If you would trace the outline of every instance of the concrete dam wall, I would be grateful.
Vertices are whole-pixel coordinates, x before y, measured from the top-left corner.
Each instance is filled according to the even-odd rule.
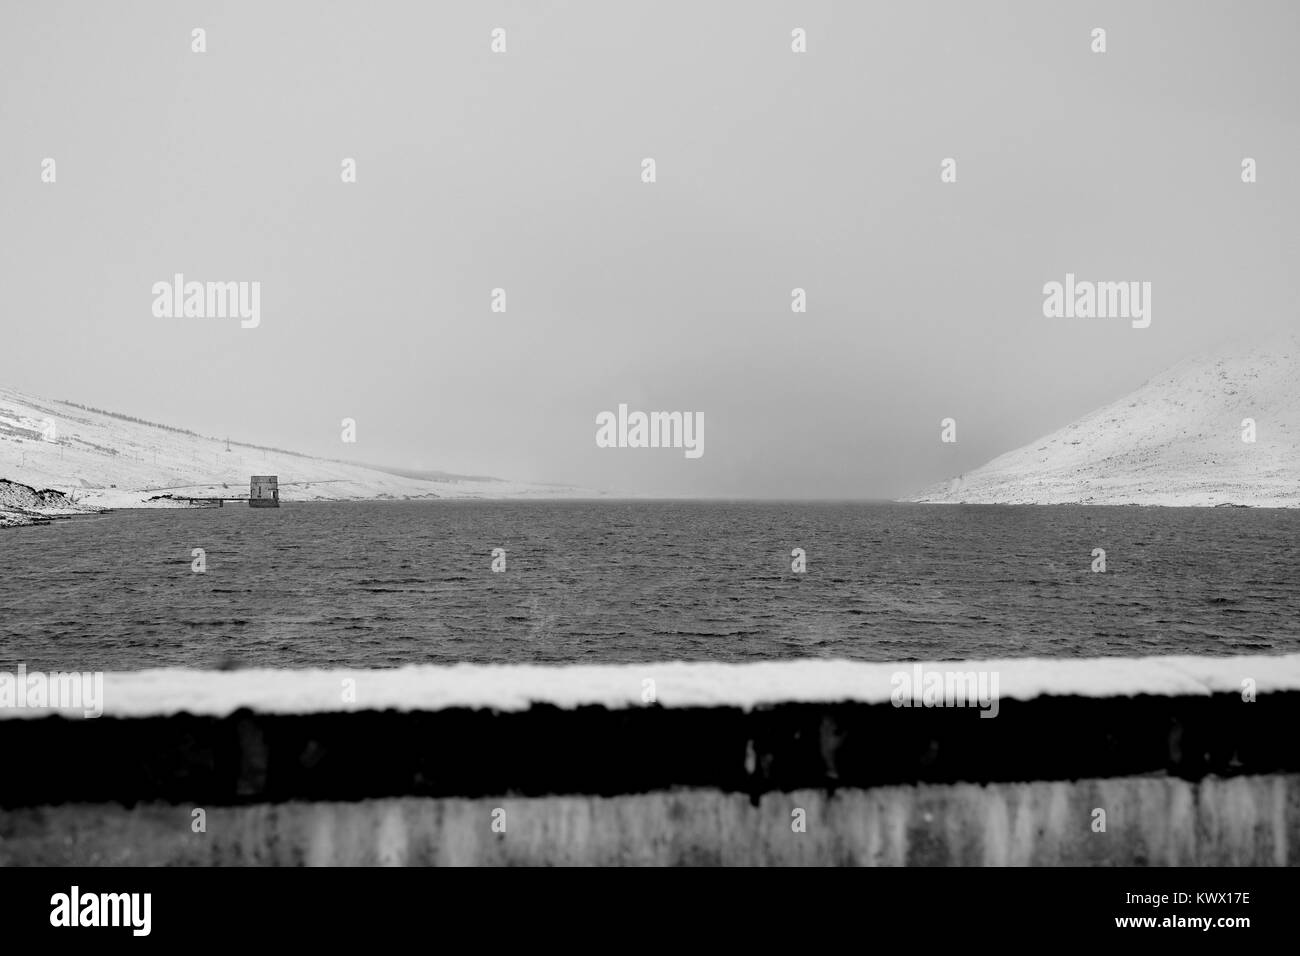
[[[607,667],[415,667],[392,671],[162,671],[105,675],[97,707],[0,707],[0,744],[24,769],[0,781],[0,864],[369,865],[690,864],[756,865],[1293,865],[1300,860],[1300,656],[880,665],[824,660],[744,665],[678,664]]]

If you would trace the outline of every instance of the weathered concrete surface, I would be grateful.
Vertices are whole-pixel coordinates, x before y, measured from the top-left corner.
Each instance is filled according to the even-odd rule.
[[[681,865],[1295,865],[1300,862],[1300,775],[1262,775],[1189,781],[1165,777],[1019,783],[930,785],[763,794],[756,806],[743,794],[698,790],[605,797],[573,796],[486,799],[424,798],[375,799],[354,803],[286,803],[207,808],[205,833],[192,833],[193,806],[81,804],[0,810],[0,865]],[[793,832],[794,810],[806,810],[807,832]],[[1093,832],[1094,809],[1106,812],[1106,832]],[[493,832],[494,809],[503,808],[506,833]]]

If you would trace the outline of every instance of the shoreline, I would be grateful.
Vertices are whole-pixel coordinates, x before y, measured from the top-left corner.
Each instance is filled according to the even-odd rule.
[[[867,506],[875,504],[986,508],[1129,508],[1209,511],[1223,509],[1248,509],[1254,511],[1296,511],[1300,505],[1256,505],[1225,503],[1212,505],[1196,504],[1124,502],[1120,503],[1082,502],[1004,502],[895,499],[897,500],[850,502]],[[9,508],[0,507],[0,529],[48,525],[61,520],[110,514],[121,511],[144,511],[213,510],[214,506],[205,504],[184,504],[177,501],[161,501],[153,504],[117,505],[112,507],[84,506],[66,510]],[[445,502],[496,502],[516,504],[565,502],[570,503],[634,501],[640,503],[662,502],[680,504],[680,499],[552,498],[548,497],[530,498],[441,497],[415,498],[358,498],[318,499],[307,501],[282,500],[282,506],[385,503],[389,504]],[[764,499],[746,500],[728,500],[728,504],[806,504],[812,506],[827,504],[819,500],[775,502]]]
[[[97,506],[82,504],[66,493],[50,488],[38,490],[34,487],[11,479],[0,478],[0,527],[22,527],[48,523],[59,518],[101,513],[106,510]]]

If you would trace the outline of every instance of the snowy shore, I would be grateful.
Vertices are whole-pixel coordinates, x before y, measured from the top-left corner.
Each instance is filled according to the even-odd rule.
[[[35,523],[55,516],[87,513],[107,508],[178,507],[175,498],[247,496],[253,474],[278,475],[282,501],[409,500],[452,498],[572,498],[597,496],[593,491],[570,487],[438,473],[395,473],[362,465],[197,435],[187,431],[64,402],[41,399],[0,386],[0,478],[28,491],[13,490],[8,499],[0,493],[0,527]]]
[[[97,507],[81,505],[68,495],[53,489],[37,489],[27,485],[0,478],[0,528],[22,526],[44,523],[56,518],[93,513],[103,510]]]

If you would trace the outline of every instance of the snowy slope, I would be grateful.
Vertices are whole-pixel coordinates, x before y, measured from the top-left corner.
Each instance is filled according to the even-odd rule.
[[[258,449],[231,441],[229,452],[225,442],[55,401],[39,399],[0,386],[0,477],[41,489],[53,489],[67,493],[79,504],[106,507],[140,507],[155,495],[248,495],[251,474],[277,475],[283,501],[367,499],[567,497],[589,496],[594,493],[572,488],[450,475],[426,478],[392,474],[360,465]]]
[[[1300,507],[1300,337],[1288,335],[1257,345],[1189,360],[1163,372],[1136,391],[1035,442],[1001,456],[971,472],[924,491],[908,500],[953,503],[1070,503],[1205,506],[1232,504],[1266,507]],[[1243,420],[1254,418],[1257,432],[1254,444],[1242,441]]]

